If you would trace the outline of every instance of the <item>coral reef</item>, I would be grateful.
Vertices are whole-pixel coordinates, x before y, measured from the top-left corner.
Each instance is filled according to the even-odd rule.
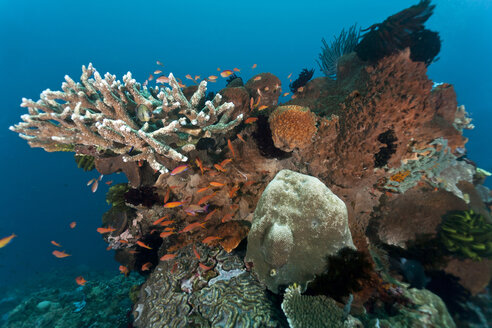
[[[83,65],[81,82],[77,83],[67,76],[62,86],[63,91],[45,90],[41,95],[41,100],[35,102],[24,98],[21,106],[29,108],[29,114],[22,115],[23,122],[9,128],[25,138],[32,147],[40,147],[48,151],[57,151],[60,145],[71,145],[94,146],[118,154],[123,154],[123,161],[135,161],[146,160],[154,170],[164,173],[169,171],[164,164],[166,158],[176,162],[186,161],[187,157],[181,153],[193,150],[198,139],[231,130],[242,121],[242,115],[232,119],[228,114],[235,108],[232,103],[219,104],[222,99],[220,95],[216,95],[213,101],[207,101],[203,110],[196,107],[205,95],[207,82],[203,80],[189,102],[186,98],[174,77],[171,73],[168,78],[171,88],[157,88],[148,90],[133,79],[131,73],[124,75],[122,83],[109,73],[102,77],[90,63],[87,68]],[[144,107],[149,113],[149,120],[144,122],[138,118],[138,110]],[[172,147],[172,143],[181,144],[178,150]]]
[[[281,170],[268,185],[264,191],[257,205],[248,239],[248,246],[245,260],[253,262],[254,270],[271,291],[278,293],[279,286],[286,285],[296,282],[305,290],[306,283],[324,270],[324,260],[326,256],[335,254],[343,247],[354,247],[347,223],[347,216],[345,204],[320,181],[315,178],[287,170]]]
[[[133,288],[135,327],[225,326],[265,327],[286,326],[278,307],[283,296],[285,313],[292,326],[357,325],[359,318],[367,327],[454,326],[440,299],[427,291],[410,290],[404,279],[441,297],[456,319],[464,311],[479,313],[471,298],[480,296],[492,274],[489,261],[492,193],[483,184],[489,174],[466,157],[464,130],[474,128],[464,106],[458,106],[452,85],[432,82],[427,76],[427,67],[439,50],[439,35],[423,28],[434,7],[426,0],[371,27],[353,53],[342,54],[356,43],[355,27],[341,34],[324,54],[329,75],[311,80],[312,71],[303,70],[302,79],[292,84],[296,92],[287,103],[278,103],[282,90],[280,79],[271,73],[259,73],[244,83],[230,75],[230,83],[217,94],[207,91],[206,81],[186,88],[171,75],[158,77],[170,87],[152,87],[137,83],[128,72],[120,83],[113,74],[102,77],[91,65],[84,69],[79,84],[68,77],[59,92],[46,90],[39,101],[23,100],[30,113],[22,116],[23,122],[11,128],[34,146],[50,151],[72,151],[81,156],[91,156],[100,175],[124,171],[129,183],[111,187],[106,199],[113,207],[103,215],[103,226],[112,228],[102,236],[125,270],[138,271],[148,278],[140,292]],[[348,319],[309,323],[322,313]],[[449,221],[444,215],[451,210],[461,214]],[[282,295],[285,288],[295,282],[299,286]],[[414,266],[403,271],[402,258]],[[419,278],[411,277],[407,271],[418,271]],[[37,311],[52,305],[43,302]],[[347,303],[343,309],[334,300]]]
[[[360,37],[360,32],[357,28],[356,23],[346,31],[343,28],[338,37],[334,37],[333,41],[328,45],[324,38],[322,38],[323,48],[322,46],[322,51],[319,55],[319,61],[317,61],[321,71],[323,71],[324,75],[332,79],[336,79],[339,59],[343,56],[354,51]]]
[[[235,327],[281,327],[283,321],[278,310],[276,309],[260,284],[253,279],[250,273],[245,270],[242,261],[237,257],[215,249],[209,249],[197,245],[197,250],[201,255],[200,261],[193,254],[191,246],[181,249],[179,257],[174,260],[160,262],[141,289],[139,300],[134,308],[135,327],[182,327],[187,326],[208,327],[212,326]],[[199,267],[199,263],[212,267],[209,272]]]
[[[130,288],[143,282],[143,278],[132,275],[126,278],[122,276],[108,278],[102,277],[91,279],[84,286],[60,288],[59,282],[53,287],[45,287],[38,291],[24,296],[22,301],[8,314],[8,318],[2,327],[9,328],[27,328],[38,327],[42,328],[65,327],[96,327],[95,322],[97,322],[97,327],[106,328],[127,328],[132,319],[127,316],[127,312],[131,310],[132,304],[129,297]]]
[[[279,106],[273,111],[269,117],[270,128],[273,141],[276,147],[284,151],[289,152],[297,148],[301,149],[312,143],[313,138],[317,131],[316,122],[316,117],[308,108],[294,105],[287,106]]]

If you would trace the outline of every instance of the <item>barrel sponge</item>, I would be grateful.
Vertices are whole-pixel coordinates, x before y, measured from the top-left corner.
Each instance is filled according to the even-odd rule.
[[[285,151],[291,151],[295,148],[303,149],[304,148],[312,143],[312,139],[317,132],[316,121],[316,115],[311,112],[309,108],[295,105],[289,105],[285,106],[279,106],[273,111],[269,118],[269,122],[273,140],[276,147]]]
[[[251,229],[248,235],[248,241],[246,261],[253,262],[253,268],[262,282],[274,293],[279,293],[278,287],[298,283],[303,290],[309,281],[313,279],[315,275],[322,273],[325,269],[327,256],[336,254],[341,248],[348,247],[355,248],[348,225],[348,219],[346,205],[317,178],[287,170],[281,170],[265,189],[255,210]]]

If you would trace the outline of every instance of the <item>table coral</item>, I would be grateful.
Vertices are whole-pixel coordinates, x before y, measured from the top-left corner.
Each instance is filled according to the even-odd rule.
[[[62,86],[63,91],[45,90],[37,102],[25,98],[20,106],[28,108],[29,114],[22,115],[23,122],[9,128],[16,132],[33,147],[40,147],[48,151],[58,151],[61,145],[78,145],[93,146],[123,155],[124,161],[133,161],[146,160],[153,169],[164,173],[168,171],[162,158],[168,158],[175,162],[187,161],[187,157],[183,154],[195,149],[194,143],[202,137],[208,137],[231,130],[241,122],[243,116],[239,115],[233,119],[229,115],[234,109],[234,103],[221,103],[222,98],[218,93],[212,101],[206,101],[203,109],[197,108],[206,91],[207,81],[202,81],[188,102],[172,73],[168,77],[171,88],[149,88],[143,87],[133,79],[130,72],[123,76],[123,84],[115,76],[108,73],[103,78],[90,63],[87,68],[83,65],[82,70],[81,82],[77,83],[67,76]],[[148,120],[139,120],[139,110],[144,107],[148,110]],[[172,147],[172,143],[183,144],[178,150]]]
[[[289,105],[287,106],[279,106],[273,111],[269,118],[269,122],[273,140],[276,147],[287,152],[294,150],[294,148],[304,148],[312,143],[313,138],[317,131],[316,122],[316,115],[311,112],[309,108],[293,105]]]

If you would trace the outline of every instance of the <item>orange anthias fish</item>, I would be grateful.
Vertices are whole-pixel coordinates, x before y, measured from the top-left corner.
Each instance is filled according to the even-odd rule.
[[[285,93],[281,96],[285,96],[284,97],[289,95],[290,93],[291,92],[287,92]]]
[[[151,224],[153,225],[157,225],[169,217],[170,216],[166,215],[156,220]]]
[[[240,69],[236,68],[233,68],[233,71],[238,72],[240,72]]]
[[[210,181],[210,186],[217,187],[221,187],[226,185],[224,183],[216,182],[217,181],[212,181],[211,183]]]
[[[76,226],[76,222],[74,221],[70,223],[70,228],[74,229]]]
[[[163,256],[159,259],[162,261],[166,261],[171,260],[175,258],[177,254],[167,254]]]
[[[119,267],[119,271],[125,275],[126,277],[129,273],[129,269],[126,266],[120,265]]]
[[[61,251],[61,252],[56,250],[52,252],[53,255],[58,258],[62,258],[67,257],[72,255],[66,253],[63,251]]]
[[[62,246],[58,243],[54,241],[51,241],[51,245],[52,244],[58,247],[60,247]]]
[[[113,180],[108,180],[110,181],[105,182],[105,184],[110,185],[113,183]]]
[[[0,248],[3,248],[4,247],[11,242],[11,241],[14,237],[18,237],[14,234],[11,234],[10,236],[2,238],[1,240],[0,238]]]
[[[181,173],[186,171],[189,168],[188,165],[181,165],[177,167],[170,172],[170,175],[173,176]]]
[[[227,158],[229,159],[224,159],[220,164],[220,166],[224,167],[231,162],[232,162],[232,159]]]
[[[254,81],[258,81],[262,79],[262,77],[260,76],[258,76],[253,79]]]
[[[209,195],[205,196],[198,201],[197,205],[201,205],[207,202],[213,197],[217,194],[215,192]]]
[[[267,105],[263,105],[259,107],[258,110],[261,111],[268,108],[268,106]]]
[[[197,193],[200,193],[205,191],[209,189],[211,187],[208,186],[206,187],[204,187],[197,190]]]
[[[246,142],[244,138],[239,134],[237,134],[238,139],[239,139],[243,142],[245,143]]]
[[[164,206],[166,208],[173,208],[178,207],[183,205],[183,202],[167,202],[169,203],[165,203]]]
[[[83,286],[85,285],[87,281],[81,276],[79,276],[75,278],[76,283],[79,285]]]
[[[228,213],[229,214],[224,215],[224,216],[221,221],[223,223],[224,223],[232,219],[232,215]]]
[[[229,70],[225,70],[221,72],[220,75],[224,78],[225,78],[233,74],[233,71]]]
[[[164,231],[166,232],[162,232],[160,235],[161,238],[166,238],[171,235],[175,233],[172,231]]]
[[[135,242],[140,246],[147,249],[153,249],[144,243],[140,241]]]
[[[253,64],[253,67],[252,65],[251,69],[255,69],[257,66],[257,64]]]
[[[182,229],[184,230],[179,231],[179,233],[188,232],[196,228],[200,227],[205,228],[204,223],[200,222],[196,222],[188,225],[184,228]]]
[[[256,117],[251,117],[247,118],[245,121],[244,120],[245,124],[249,124],[253,123],[259,119]]]
[[[199,267],[205,272],[211,269],[213,267],[211,266],[207,266],[201,263],[199,263]]]
[[[163,76],[158,77],[156,80],[157,83],[169,83],[169,78],[163,75]]]
[[[218,209],[215,209],[213,210],[209,213],[207,215],[204,219],[204,221],[207,221],[211,219],[213,215],[217,210]]]
[[[236,158],[234,149],[233,148],[232,142],[229,140],[231,139],[227,139],[227,141],[228,147],[231,152],[233,156],[233,158]]]
[[[110,227],[106,228],[102,227],[98,228],[97,227],[97,232],[101,234],[109,233],[114,231],[117,229]]]
[[[195,160],[195,162],[200,169],[202,176],[204,172],[203,165],[200,159],[197,157]]]
[[[234,198],[236,195],[238,190],[240,189],[239,186],[234,186],[236,187],[231,188],[229,192],[229,198]]]
[[[150,74],[148,80],[148,81],[152,81],[154,77],[152,74]]]
[[[193,250],[194,254],[199,261],[201,258],[196,248],[195,244],[193,244]]]
[[[292,73],[290,73],[287,77],[288,80],[292,75]]]
[[[206,237],[202,242],[202,243],[207,244],[208,244],[215,240],[222,239],[222,237],[214,236],[208,236],[210,237]]]
[[[157,65],[164,66],[163,63],[158,60],[156,62]]]
[[[189,74],[188,74],[184,77],[191,80],[194,80],[192,76]]]
[[[223,167],[218,164],[214,164],[214,166],[217,170],[222,172],[226,172],[226,171]]]
[[[96,180],[92,185],[91,190],[94,194],[97,190],[98,188],[98,186],[99,180]]]
[[[172,220],[169,220],[162,222],[160,225],[164,227],[165,227],[174,223],[174,221]]]
[[[154,74],[159,74],[163,72],[160,70],[156,70],[155,69]]]
[[[152,265],[152,263],[150,262],[146,262],[146,263],[142,265],[141,270],[141,271],[145,271],[149,270]]]

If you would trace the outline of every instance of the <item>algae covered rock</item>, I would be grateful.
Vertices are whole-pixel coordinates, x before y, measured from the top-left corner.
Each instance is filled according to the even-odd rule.
[[[348,225],[347,209],[343,201],[334,194],[317,178],[287,170],[281,170],[265,189],[257,205],[248,238],[246,261],[253,262],[254,270],[271,291],[278,293],[278,286],[299,283],[304,290],[307,282],[313,279],[315,275],[324,271],[327,256],[336,254],[339,250],[345,247],[355,248]]]

